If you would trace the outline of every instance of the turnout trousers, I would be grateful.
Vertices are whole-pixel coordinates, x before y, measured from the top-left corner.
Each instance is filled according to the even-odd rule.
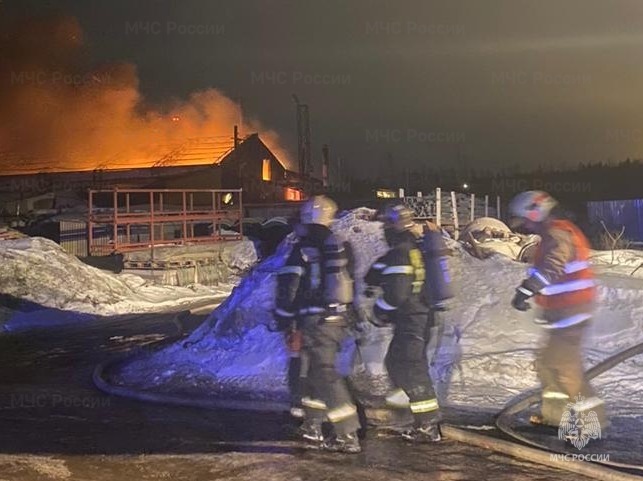
[[[388,396],[387,400],[391,406],[410,408],[413,415],[416,427],[439,422],[440,418],[439,406],[428,368],[427,350],[430,328],[433,323],[433,313],[420,313],[402,317],[394,324],[394,334],[386,356],[386,366],[392,382],[398,391]],[[397,401],[402,390],[408,396],[409,404]]]
[[[293,329],[285,334],[285,343],[289,354],[288,371],[287,369],[289,391],[291,400],[291,408],[301,408],[302,392],[302,387],[305,377],[305,370],[302,370],[303,361],[302,360],[302,333],[300,329]]]
[[[360,426],[356,407],[349,392],[346,382],[336,369],[336,361],[341,348],[341,344],[348,335],[347,323],[343,321],[328,322],[319,317],[307,317],[304,322],[303,329],[303,341],[302,358],[307,365],[304,371],[308,374],[303,383],[303,393],[302,404],[306,412],[306,420],[321,422],[326,418],[332,423],[336,434],[341,435],[352,433],[358,430]]]
[[[582,347],[583,336],[589,325],[590,319],[581,324],[559,329],[548,329],[545,335],[545,343],[539,354],[537,361],[537,373],[543,389],[542,396],[542,420],[544,424],[559,427],[563,413],[568,409],[568,403],[575,404],[580,395],[583,399],[582,403],[575,406],[585,411],[595,411],[601,424],[606,424],[606,419],[604,403],[596,395],[585,374],[583,366]]]

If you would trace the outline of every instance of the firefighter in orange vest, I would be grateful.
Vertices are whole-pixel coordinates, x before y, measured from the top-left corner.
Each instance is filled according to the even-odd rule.
[[[541,414],[532,416],[530,420],[533,424],[542,424],[559,427],[563,415],[572,404],[578,416],[593,412],[604,429],[606,427],[604,403],[594,392],[585,375],[583,367],[582,344],[584,334],[588,328],[597,296],[595,280],[588,260],[590,249],[588,241],[578,227],[568,220],[558,218],[551,212],[558,203],[548,194],[541,191],[529,191],[520,194],[511,201],[509,208],[512,219],[512,226],[541,236],[541,241],[535,257],[533,267],[529,269],[528,276],[516,290],[512,303],[513,307],[521,311],[526,311],[531,307],[527,301],[533,297],[540,311],[536,317],[536,322],[542,325],[545,332],[545,344],[540,353],[537,363],[538,376],[542,384],[542,401]]]

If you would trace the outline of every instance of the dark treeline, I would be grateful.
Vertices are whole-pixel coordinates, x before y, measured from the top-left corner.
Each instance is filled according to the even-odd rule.
[[[339,191],[351,196],[370,197],[377,188],[397,189],[401,187],[406,189],[408,195],[414,195],[419,191],[426,193],[437,186],[443,189],[480,194],[499,195],[505,200],[524,190],[544,190],[565,203],[576,203],[594,200],[609,200],[643,198],[643,161],[628,159],[619,163],[608,163],[580,164],[576,168],[564,169],[550,169],[538,168],[528,172],[519,172],[513,171],[495,172],[472,169],[444,168],[439,170],[428,167],[416,170],[404,169],[381,173],[376,180],[352,178],[349,185],[339,186]]]

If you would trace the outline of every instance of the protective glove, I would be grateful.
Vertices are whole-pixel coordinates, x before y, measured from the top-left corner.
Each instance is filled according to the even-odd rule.
[[[526,301],[532,297],[522,291],[517,289],[514,297],[511,303],[514,308],[518,310],[523,312],[527,311],[531,309],[531,305]]]
[[[516,289],[516,293],[512,301],[512,306],[516,309],[523,312],[531,309],[531,305],[527,301],[542,289],[545,285],[545,281],[542,275],[540,275],[536,272],[522,282],[520,286]]]

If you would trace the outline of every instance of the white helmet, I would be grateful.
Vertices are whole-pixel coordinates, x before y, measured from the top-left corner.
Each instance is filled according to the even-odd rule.
[[[302,206],[300,214],[301,224],[319,224],[329,226],[332,222],[337,211],[337,204],[331,199],[322,195],[318,195],[311,198]]]
[[[509,205],[509,211],[512,216],[523,219],[527,219],[534,222],[541,222],[548,218],[553,208],[557,205],[557,201],[547,193],[543,191],[526,191],[514,197]]]

